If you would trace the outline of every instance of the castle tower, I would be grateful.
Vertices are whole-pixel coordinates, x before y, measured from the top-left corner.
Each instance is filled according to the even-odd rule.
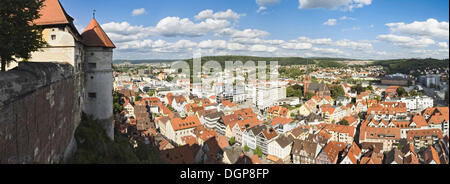
[[[101,122],[106,131],[109,138],[114,139],[113,108],[113,70],[112,66],[113,54],[113,50],[115,46],[94,17],[82,34],[83,41],[85,46],[84,50],[85,54],[85,78],[84,101],[84,112],[89,115],[91,115],[97,120]]]

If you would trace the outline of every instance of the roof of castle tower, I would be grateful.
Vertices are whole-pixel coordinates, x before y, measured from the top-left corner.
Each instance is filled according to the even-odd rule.
[[[48,25],[67,24],[71,23],[74,19],[70,16],[67,13],[59,1],[60,0],[45,0],[43,4],[44,4],[41,10],[40,11],[41,17],[33,22],[37,25]]]
[[[84,32],[82,33],[82,37],[85,45],[87,46],[94,47],[116,48],[114,44],[107,35],[96,20],[95,17],[86,28]]]

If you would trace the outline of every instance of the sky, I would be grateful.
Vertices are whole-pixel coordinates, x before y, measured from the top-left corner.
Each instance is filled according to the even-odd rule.
[[[163,0],[60,0],[65,9],[75,19],[74,23],[81,33],[93,18],[93,9],[96,9],[96,18],[117,47],[114,51],[114,59],[181,59],[192,58],[194,53],[200,52],[202,56],[225,55],[242,55],[276,57],[336,57],[358,59],[440,58],[449,58],[449,0],[443,0]]]

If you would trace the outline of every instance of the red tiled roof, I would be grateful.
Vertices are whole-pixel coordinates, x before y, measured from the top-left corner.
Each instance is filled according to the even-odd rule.
[[[431,163],[429,162],[434,161],[437,163],[435,164],[440,164],[440,161],[438,152],[432,147],[434,146],[429,146],[425,152],[424,157],[424,159],[426,163]]]
[[[323,128],[322,130],[326,130],[327,132],[331,131],[334,132],[345,133],[349,135],[347,136],[353,137],[355,133],[356,129],[355,127],[351,126],[342,125],[334,124],[321,124],[320,127],[324,127]]]
[[[399,128],[385,128],[365,127],[361,127],[360,134],[360,140],[373,139],[391,139],[398,140],[401,138],[400,135],[401,133]]]
[[[428,138],[428,136],[437,136],[437,138],[442,139],[443,137],[442,131],[439,129],[420,129],[416,130],[412,130],[408,131],[407,136],[407,140],[411,142],[412,141],[417,137],[422,140],[428,140],[433,138]]]
[[[412,122],[416,123],[417,127],[419,127],[419,128],[423,126],[428,126],[428,124],[425,119],[422,115],[417,115],[412,118]]]
[[[187,145],[191,146],[195,144],[197,144],[197,139],[191,135],[187,136],[181,137],[182,142],[183,142]]]
[[[117,48],[104,31],[96,20],[95,17],[86,28],[82,34],[83,41],[86,46],[93,47],[94,47]]]
[[[272,121],[271,125],[274,126],[278,125],[279,124],[285,125],[292,122],[294,120],[290,118],[278,117],[276,117],[271,120]]]
[[[183,119],[179,118],[175,118],[170,120],[173,128],[176,131],[201,126],[201,124],[197,116],[190,116]]]
[[[232,123],[235,122],[239,121],[239,119],[238,115],[234,114],[230,114],[232,115],[223,116],[222,119],[225,126],[227,126]]]
[[[49,25],[64,24],[68,24],[72,22],[73,18],[68,15],[60,3],[59,0],[45,0],[42,8],[40,11],[41,17],[33,22],[37,25]]]
[[[323,150],[324,153],[326,154],[330,161],[335,161],[339,155],[339,151],[340,152],[344,149],[346,144],[341,142],[331,141],[325,146],[325,148]]]
[[[224,136],[220,136],[216,138],[219,146],[222,150],[225,149],[225,148],[230,146],[228,141],[226,137]]]
[[[226,100],[221,103],[226,107],[230,107],[239,106],[237,104],[230,101],[230,100]]]

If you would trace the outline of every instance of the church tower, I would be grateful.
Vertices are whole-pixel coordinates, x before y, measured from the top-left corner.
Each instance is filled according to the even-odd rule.
[[[113,108],[113,67],[112,69],[113,61],[113,49],[116,47],[101,27],[95,18],[95,13],[94,17],[82,34],[83,42],[85,46],[84,48],[85,58],[85,77],[84,100],[84,112],[89,115],[91,115],[97,120],[101,122],[110,139],[114,139]]]
[[[303,82],[304,88],[304,95],[306,95],[307,90],[311,83],[311,78],[309,70],[309,63],[307,62],[306,70],[306,74]]]

